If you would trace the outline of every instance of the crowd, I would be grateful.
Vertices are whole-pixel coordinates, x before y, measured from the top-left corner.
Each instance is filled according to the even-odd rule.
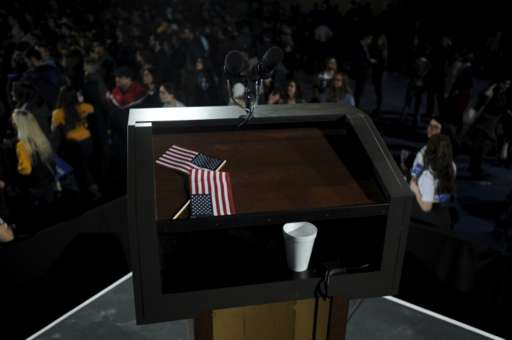
[[[284,52],[284,60],[261,87],[260,104],[292,104],[306,102],[335,102],[360,107],[362,98],[373,88],[377,104],[368,110],[373,118],[381,118],[384,74],[390,71],[405,74],[409,79],[401,117],[405,122],[412,115],[411,124],[419,126],[422,115],[434,119],[431,124],[443,125],[443,136],[432,138],[421,152],[422,171],[412,174],[411,187],[422,210],[427,211],[445,194],[453,193],[456,172],[452,161],[459,152],[471,152],[471,170],[475,177],[483,178],[482,159],[489,151],[507,161],[511,152],[512,120],[510,108],[510,75],[504,67],[508,52],[505,48],[509,36],[503,33],[478,34],[469,42],[463,36],[431,29],[433,23],[402,17],[402,9],[391,3],[376,16],[368,3],[354,1],[344,14],[327,0],[317,3],[307,13],[295,2],[251,2],[247,5],[248,17],[236,2],[227,0],[206,0],[195,2],[155,0],[136,5],[120,1],[27,1],[5,4],[0,11],[0,25],[6,36],[2,41],[0,79],[5,90],[0,96],[0,215],[4,220],[0,240],[12,240],[11,225],[16,225],[16,234],[28,235],[93,205],[125,193],[126,125],[130,108],[226,105],[231,103],[227,92],[232,92],[235,99],[244,93],[240,83],[228,91],[223,71],[224,57],[231,50],[241,50],[252,60],[258,60],[270,46],[279,46]],[[486,90],[476,95],[472,92],[474,75],[494,79]],[[405,173],[418,170],[418,161],[413,165],[402,162]],[[423,96],[428,103],[426,112],[421,112]],[[473,140],[471,148],[464,147],[467,140]],[[301,89],[309,86],[312,90],[307,93]]]

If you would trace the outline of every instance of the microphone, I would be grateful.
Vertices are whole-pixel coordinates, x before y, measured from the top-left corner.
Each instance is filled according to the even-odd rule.
[[[247,57],[241,52],[237,50],[232,50],[226,54],[225,58],[224,67],[224,71],[227,76],[231,79],[235,78],[239,78],[247,71],[249,67],[249,63]]]
[[[278,64],[281,63],[284,57],[284,53],[282,49],[278,47],[274,46],[267,50],[263,56],[261,60],[256,66],[256,70],[255,71],[259,79],[266,79],[271,77],[273,71]]]

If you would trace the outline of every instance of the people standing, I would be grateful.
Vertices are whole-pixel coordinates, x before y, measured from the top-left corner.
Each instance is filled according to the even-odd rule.
[[[352,51],[351,62],[351,76],[355,83],[355,89],[354,96],[356,107],[361,108],[361,99],[364,93],[367,83],[370,78],[371,74],[372,65],[377,62],[370,54],[369,47],[373,40],[372,34],[368,32],[365,32],[360,35],[360,39]]]
[[[375,115],[379,115],[382,108],[383,96],[383,83],[384,73],[386,69],[388,61],[388,43],[386,35],[382,30],[375,35],[376,38],[370,46],[370,55],[375,61],[372,68],[372,81],[373,87],[375,91],[376,97],[376,106],[372,113]]]
[[[93,154],[93,145],[90,131],[88,127],[88,116],[94,113],[94,108],[89,103],[78,102],[77,92],[70,86],[66,86],[61,89],[59,96],[57,109],[52,112],[52,131],[56,137],[58,148],[64,158],[73,168],[81,189],[82,193],[87,193],[91,199],[96,200],[101,197],[98,185],[97,185],[90,168]]]
[[[509,91],[512,77],[508,75],[501,75],[503,76],[481,93],[474,108],[476,112],[482,112],[476,120],[469,135],[472,142],[470,163],[469,169],[474,179],[480,180],[484,180],[488,179],[488,175],[483,171],[482,163],[484,157],[496,143],[496,129],[502,117],[510,113],[511,104]]]
[[[328,90],[332,85],[335,73],[337,72],[337,63],[336,59],[331,57],[326,60],[325,67],[323,71],[317,74],[314,85],[314,102],[326,102],[328,98]]]
[[[405,120],[407,118],[412,101],[414,98],[413,125],[418,126],[421,121],[421,111],[422,98],[425,91],[425,80],[431,69],[431,64],[427,57],[428,54],[426,49],[421,49],[420,52],[416,58],[412,67],[410,79],[406,89],[405,102],[402,111],[401,120]]]

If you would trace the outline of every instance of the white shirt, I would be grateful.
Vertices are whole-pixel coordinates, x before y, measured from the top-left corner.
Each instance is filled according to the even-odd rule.
[[[418,185],[422,201],[426,202],[435,203],[441,203],[450,201],[450,194],[442,193],[444,194],[438,194],[436,193],[438,185],[438,179],[434,177],[434,176],[430,169],[425,169],[421,174],[418,179]],[[454,176],[456,173],[456,164],[452,162],[454,170]]]
[[[168,104],[164,104],[163,107],[185,107],[185,105],[181,102],[177,100],[176,99],[176,104],[174,105]]]

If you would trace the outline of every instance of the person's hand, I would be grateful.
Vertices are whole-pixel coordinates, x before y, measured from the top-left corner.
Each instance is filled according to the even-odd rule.
[[[0,180],[0,190],[1,190],[5,189],[6,185],[6,183],[4,181]]]
[[[416,195],[418,195],[420,192],[419,187],[415,180],[411,180],[410,183],[410,188],[412,192]]]
[[[494,84],[485,92],[485,96],[490,97],[492,97],[494,93],[494,90],[497,85],[498,84]]]
[[[377,62],[377,60],[373,58],[370,58],[370,62],[373,64],[376,64]]]

